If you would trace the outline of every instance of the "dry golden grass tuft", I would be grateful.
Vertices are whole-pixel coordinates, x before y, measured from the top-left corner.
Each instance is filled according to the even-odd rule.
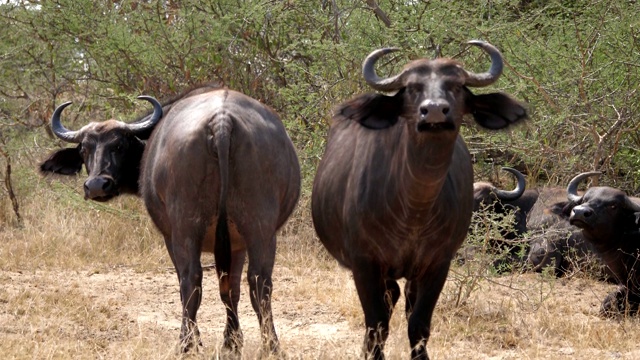
[[[42,179],[29,195],[22,198],[21,207],[23,227],[1,227],[0,240],[5,245],[0,251],[10,256],[0,256],[0,264],[3,269],[20,268],[37,268],[53,266],[66,269],[90,266],[113,266],[122,265],[133,266],[140,270],[148,269],[157,266],[159,261],[164,262],[170,267],[162,238],[153,226],[140,199],[127,196],[118,198],[108,204],[103,204],[84,200],[78,190],[82,188],[82,178],[54,179]]]
[[[80,180],[40,180],[22,200],[23,227],[16,227],[5,223],[0,228],[0,344],[4,359],[178,359],[220,358],[225,309],[219,300],[215,271],[205,271],[203,302],[198,316],[204,347],[198,352],[182,358],[176,353],[180,323],[180,302],[177,281],[160,235],[153,227],[140,200],[133,197],[123,197],[106,205],[84,201],[79,193]],[[640,324],[638,319],[608,320],[598,316],[599,303],[614,286],[579,276],[568,279],[556,279],[540,274],[517,274],[500,276],[457,264],[452,270],[435,312],[429,349],[433,359],[640,359]],[[283,351],[291,359],[319,359],[360,358],[364,329],[361,307],[349,272],[339,267],[317,241],[310,221],[308,197],[303,197],[295,215],[279,236],[274,282],[273,304],[276,327]],[[260,355],[258,324],[250,304],[245,278],[239,312],[245,340],[243,359],[254,359]],[[410,358],[403,299],[397,305],[391,321],[391,331],[385,351],[389,359]],[[203,255],[204,264],[213,262],[211,255]]]

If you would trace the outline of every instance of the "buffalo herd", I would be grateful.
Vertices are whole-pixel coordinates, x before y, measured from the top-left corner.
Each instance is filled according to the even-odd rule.
[[[404,294],[412,359],[428,359],[427,348],[433,312],[451,265],[469,232],[473,212],[513,213],[513,225],[502,229],[491,245],[525,268],[539,271],[549,267],[558,277],[570,272],[577,258],[596,255],[607,279],[620,286],[602,301],[601,314],[611,316],[636,313],[640,307],[640,226],[640,201],[615,188],[595,186],[578,195],[578,185],[599,172],[580,173],[564,188],[526,189],[525,177],[516,169],[502,168],[516,177],[515,190],[503,190],[489,182],[474,182],[472,158],[459,131],[467,114],[482,128],[499,131],[521,123],[528,118],[527,106],[502,92],[475,94],[469,88],[492,86],[502,74],[504,60],[499,50],[487,42],[469,41],[489,56],[492,63],[486,72],[472,72],[450,58],[420,59],[408,63],[398,74],[381,78],[374,69],[377,62],[396,48],[384,48],[371,52],[362,63],[364,81],[376,92],[357,95],[337,106],[331,119],[326,148],[317,170],[311,196],[312,221],[319,239],[338,263],[352,272],[366,326],[363,350],[365,358],[383,359],[391,314],[400,296]],[[88,175],[83,186],[85,199],[104,202],[125,193],[140,196],[162,236],[178,277],[182,307],[181,350],[186,351],[200,344],[196,315],[201,301],[203,272],[200,257],[202,251],[214,253],[221,297],[227,313],[223,347],[238,354],[244,344],[237,314],[242,267],[247,256],[251,304],[259,320],[263,349],[275,355],[280,351],[271,310],[272,277],[276,248],[276,234],[295,208],[301,189],[300,169],[295,149],[278,115],[272,109],[238,91],[202,84],[161,103],[149,96],[138,97],[152,104],[153,110],[130,123],[114,120],[90,122],[79,130],[68,130],[62,123],[62,112],[71,102],[56,107],[51,119],[52,132],[60,139],[76,146],[56,151],[40,164],[42,174],[76,175],[84,167]],[[525,251],[509,248],[509,244],[522,239]],[[406,279],[403,292],[397,281]]]

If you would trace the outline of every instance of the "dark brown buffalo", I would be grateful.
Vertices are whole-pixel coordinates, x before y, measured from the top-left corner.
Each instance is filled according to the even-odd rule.
[[[373,65],[384,55],[397,50],[387,48],[374,51],[363,62],[363,77],[373,89],[396,95],[370,94],[360,95],[340,105],[333,116],[326,149],[315,178],[312,196],[312,217],[319,238],[330,253],[344,266],[351,269],[365,316],[366,333],[364,344],[365,356],[382,359],[392,309],[401,294],[397,279],[406,278],[405,294],[409,337],[413,359],[428,359],[426,346],[430,333],[430,324],[434,308],[447,276],[451,261],[467,234],[473,208],[473,170],[470,155],[459,131],[465,114],[472,114],[477,123],[488,129],[502,129],[527,118],[527,111],[521,104],[503,93],[475,95],[467,88],[486,86],[495,82],[501,74],[503,66],[502,56],[494,46],[480,41],[471,41],[473,45],[481,47],[491,56],[492,64],[489,72],[477,74],[467,71],[456,61],[444,58],[415,60],[406,65],[400,74],[387,78],[378,78]]]
[[[528,222],[528,240],[529,250],[527,256],[527,266],[533,270],[539,272],[546,270],[558,277],[580,272],[604,281],[612,281],[611,274],[598,258],[592,244],[585,240],[580,228],[569,224],[569,213],[564,212],[569,203],[567,199],[567,189],[558,187],[547,187],[539,190],[539,197],[529,215]]]
[[[538,193],[537,199],[528,215],[527,219],[528,229],[532,228],[547,227],[559,222],[565,222],[568,226],[568,217],[564,216],[561,209],[566,205],[567,201],[566,196],[566,187],[544,187],[539,189],[531,189]]]
[[[580,267],[578,263],[582,263],[593,254],[584,240],[579,229],[569,223],[568,216],[563,214],[563,208],[567,205],[566,188],[556,187],[549,187],[535,190],[539,192],[538,199],[532,208],[527,219],[528,241],[529,248],[527,256],[528,266],[534,271],[540,272],[546,269],[557,276],[562,276],[576,270]]]
[[[571,225],[567,223],[557,223],[545,228],[539,228],[530,230],[528,242],[527,266],[532,270],[538,272],[549,271],[557,277],[568,275],[578,272],[582,272],[603,280],[609,279],[606,272],[597,258],[591,244],[584,240],[581,230]]]
[[[479,216],[477,225],[472,227],[472,233],[477,234],[477,230],[486,231],[485,226],[487,222],[498,226],[500,237],[489,237],[487,250],[497,257],[493,262],[494,268],[500,272],[508,271],[523,262],[523,251],[526,251],[526,244],[523,240],[523,236],[527,230],[527,216],[538,198],[538,192],[534,190],[526,190],[526,181],[523,174],[513,168],[503,167],[502,169],[513,174],[517,181],[516,189],[509,191],[499,189],[491,183],[486,181],[481,181],[473,183],[474,195],[474,210]],[[513,216],[513,221],[506,224],[506,218],[509,214]]]
[[[599,175],[599,172],[586,172],[578,175],[572,179],[567,188],[569,202],[564,209],[564,213],[569,215],[569,222],[581,229],[585,240],[592,244],[595,251],[609,270],[619,285],[618,289],[607,296],[603,302],[601,312],[605,315],[613,315],[623,313],[636,314],[640,308],[640,231],[638,220],[640,214],[640,206],[637,199],[628,196],[621,190],[605,186],[589,187],[583,195],[577,195],[577,188],[580,182],[589,177]]]
[[[515,218],[513,230],[503,235],[505,239],[514,239],[521,236],[527,231],[527,217],[537,200],[538,196],[538,192],[536,189],[526,190],[526,181],[523,174],[514,168],[504,167],[502,169],[513,174],[516,178],[517,182],[517,186],[514,190],[508,191],[496,188],[492,183],[484,181],[475,182],[473,185],[474,193],[474,211],[479,211],[483,208],[497,214],[506,214],[511,211],[514,212]]]
[[[517,182],[516,189],[509,191],[500,189],[490,182],[486,181],[473,182],[474,200],[474,211],[478,211],[482,206],[489,207],[494,207],[494,211],[500,212],[504,212],[505,209],[503,204],[511,204],[511,202],[521,199],[525,191],[526,185],[526,181],[523,174],[517,170],[509,167],[502,167],[502,170],[509,172],[515,176]]]
[[[278,342],[273,323],[271,308],[272,274],[276,244],[275,234],[291,213],[298,199],[300,187],[300,169],[294,148],[277,114],[259,102],[235,91],[209,88],[196,90],[166,105],[170,110],[163,116],[162,106],[151,97],[140,97],[154,104],[154,113],[132,124],[111,120],[90,123],[77,131],[69,131],[60,122],[61,111],[71,103],[64,103],[56,109],[51,120],[53,131],[61,140],[79,144],[77,148],[58,151],[41,165],[41,171],[68,174],[78,172],[84,162],[88,175],[84,187],[86,199],[106,201],[122,193],[136,193],[143,197],[149,214],[162,234],[179,279],[183,313],[180,339],[184,351],[199,343],[196,315],[201,301],[203,275],[200,259],[202,251],[213,251],[220,283],[220,295],[227,311],[224,346],[238,352],[242,344],[242,336],[237,315],[241,275],[246,253],[249,261],[248,274],[251,302],[260,322],[263,344],[270,351],[278,351]]]

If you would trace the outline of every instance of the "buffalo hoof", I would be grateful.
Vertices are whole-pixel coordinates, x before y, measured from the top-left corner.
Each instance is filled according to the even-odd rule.
[[[285,352],[283,351],[278,347],[274,349],[273,349],[262,347],[259,354],[259,358],[262,359],[272,359],[285,360],[289,359],[289,358]]]
[[[223,347],[224,347],[226,353],[231,354],[240,354],[243,346],[243,333],[239,330],[235,331],[225,331]]]
[[[600,312],[601,315],[606,317],[613,318],[624,316],[637,315],[640,308],[640,298],[636,295],[630,294],[627,288],[622,287],[607,295],[602,304]]]
[[[222,360],[238,360],[242,359],[242,354],[240,349],[232,349],[225,347],[223,347],[216,356],[212,357]]]
[[[181,340],[180,345],[180,351],[183,353],[191,353],[195,352],[197,353],[202,347],[202,341],[198,338],[197,340],[192,338],[191,339],[187,339]]]
[[[278,359],[287,359],[286,355],[281,349],[277,340],[277,339],[270,338],[265,341],[261,347],[260,354],[261,358]]]
[[[183,324],[181,331],[180,342],[180,349],[182,353],[186,353],[198,350],[202,348],[202,343],[199,330],[195,323],[191,323],[190,327]]]

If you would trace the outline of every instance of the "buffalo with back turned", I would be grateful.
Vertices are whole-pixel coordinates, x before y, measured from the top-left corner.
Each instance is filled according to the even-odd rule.
[[[503,68],[502,54],[493,46],[482,41],[471,41],[491,56],[491,68],[486,73],[472,73],[454,60],[446,58],[416,60],[407,64],[399,74],[381,79],[374,70],[375,63],[384,55],[397,50],[390,48],[375,50],[363,61],[363,74],[367,83],[375,90],[396,93],[392,95],[371,93],[358,96],[340,105],[334,113],[325,150],[314,181],[312,196],[312,217],[317,234],[328,251],[342,265],[351,270],[364,313],[366,329],[364,344],[365,358],[384,359],[383,347],[387,338],[391,313],[401,293],[397,279],[406,278],[405,295],[411,356],[415,359],[428,359],[427,345],[434,308],[447,276],[451,262],[467,233],[473,208],[473,171],[470,154],[459,132],[465,114],[471,114],[480,126],[490,129],[503,129],[528,117],[523,105],[502,93],[475,95],[468,88],[488,86],[498,80]]]
[[[242,345],[242,335],[237,314],[241,275],[246,254],[248,257],[248,277],[251,302],[259,320],[263,344],[267,351],[278,352],[278,344],[271,311],[272,274],[276,245],[276,232],[285,222],[295,207],[300,192],[300,170],[294,147],[276,113],[259,102],[240,93],[226,89],[201,87],[179,96],[162,106],[152,97],[140,97],[154,104],[154,113],[129,124],[115,120],[92,122],[76,131],[66,129],[61,122],[61,113],[71,102],[60,105],[52,116],[51,125],[56,137],[79,146],[57,151],[41,164],[42,173],[73,174],[79,172],[83,163],[89,176],[84,184],[85,197],[97,201],[107,201],[123,193],[142,195],[151,218],[162,234],[179,280],[182,309],[181,348],[186,351],[200,343],[196,317],[201,302],[203,273],[200,258],[202,250],[214,253],[221,297],[227,312],[224,334],[224,347],[238,353]]]

